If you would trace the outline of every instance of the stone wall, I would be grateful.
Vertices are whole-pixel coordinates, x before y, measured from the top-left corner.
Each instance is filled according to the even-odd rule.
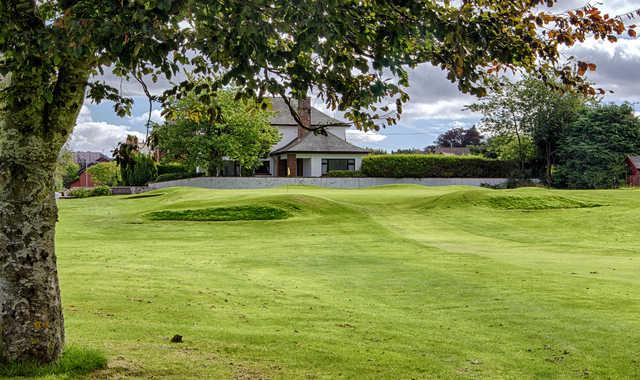
[[[482,184],[499,185],[507,182],[506,178],[380,178],[340,178],[322,177],[318,178],[300,177],[291,177],[287,178],[277,177],[198,177],[185,179],[149,184],[149,190],[178,186],[195,187],[217,189],[251,189],[268,188],[291,185],[305,185],[336,188],[362,188],[376,186],[398,184],[414,184],[426,186],[444,186],[457,185],[478,186]]]

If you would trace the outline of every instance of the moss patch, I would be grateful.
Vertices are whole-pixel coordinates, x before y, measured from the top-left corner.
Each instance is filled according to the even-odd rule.
[[[238,206],[234,207],[210,208],[190,210],[166,210],[149,213],[145,216],[152,220],[187,221],[227,221],[250,220],[275,220],[288,218],[291,215],[286,211],[279,208],[268,206]]]
[[[490,197],[484,202],[488,205],[493,208],[509,210],[538,210],[561,209],[590,208],[604,206],[601,204],[583,201],[575,199],[558,196],[547,196],[504,196]]]
[[[30,362],[24,362],[4,364],[0,365],[0,377],[40,377],[53,375],[68,378],[75,378],[79,376],[86,375],[96,370],[105,368],[107,364],[107,359],[102,353],[96,350],[73,347],[68,347],[57,361],[46,365]]]

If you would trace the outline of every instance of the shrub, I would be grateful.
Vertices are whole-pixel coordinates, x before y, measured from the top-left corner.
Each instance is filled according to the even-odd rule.
[[[91,192],[89,189],[83,188],[73,188],[69,193],[72,197],[77,198],[85,198],[91,196]]]
[[[398,155],[382,155],[368,156],[363,159],[361,171],[364,176],[372,177],[409,178],[424,178],[428,177],[445,178],[504,178],[513,176],[517,171],[517,163],[513,161],[496,160],[473,156],[455,156],[412,154],[402,154]]]
[[[109,196],[112,194],[111,190],[109,186],[101,185],[103,186],[98,186],[91,190],[90,195],[91,196]]]
[[[91,176],[95,184],[99,185],[114,186],[118,185],[120,178],[120,172],[116,163],[112,161],[110,162],[102,162],[94,165],[88,168],[87,171]]]
[[[340,170],[333,170],[324,175],[327,177],[363,177],[362,173],[360,171]]]
[[[155,162],[149,155],[141,154],[136,154],[133,159],[133,164],[129,169],[124,171],[124,177],[123,179],[126,185],[131,186],[143,186],[152,181],[157,177],[157,167]]]

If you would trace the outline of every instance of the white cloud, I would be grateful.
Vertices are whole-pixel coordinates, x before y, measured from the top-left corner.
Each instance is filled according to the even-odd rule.
[[[442,99],[431,102],[424,103],[422,102],[408,103],[402,117],[410,119],[444,119],[453,120],[468,119],[478,117],[474,113],[464,109],[464,107],[470,103],[473,99],[469,99],[465,97],[461,97],[457,99],[453,98],[447,99]]]
[[[91,113],[89,108],[85,105],[83,105],[80,111],[77,119],[77,123],[87,122],[92,121]]]
[[[360,130],[354,129],[349,129],[346,131],[347,139],[349,141],[357,144],[376,143],[384,140],[388,137],[374,132],[365,132]]]
[[[93,120],[89,108],[83,105],[76,126],[70,140],[70,149],[76,151],[95,151],[109,154],[116,147],[119,142],[123,141],[129,134],[138,136],[139,139],[144,139],[144,134],[131,130],[128,126],[112,124]]]
[[[132,124],[142,124],[146,125],[147,122],[149,118],[149,112],[146,112],[139,116],[129,118],[129,122]],[[151,121],[157,123],[163,123],[165,119],[164,118],[161,113],[161,110],[156,109],[151,111]]]

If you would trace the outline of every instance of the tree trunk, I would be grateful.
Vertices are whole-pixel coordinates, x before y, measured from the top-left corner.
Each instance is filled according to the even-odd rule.
[[[84,98],[84,91],[89,75],[88,66],[75,63],[58,70],[51,103],[46,103],[43,94],[51,79],[51,73],[32,71],[12,75],[8,85],[12,95],[6,98],[5,111],[0,114],[0,362],[29,361],[50,362],[58,358],[62,350],[64,342],[64,326],[56,264],[55,245],[55,224],[57,220],[57,208],[54,193],[54,172],[59,151],[70,135]]]
[[[23,166],[11,165],[0,172],[0,358],[4,362],[35,360],[41,362],[50,362],[58,357],[62,349],[64,341],[64,327],[56,265],[56,259],[54,245],[57,211],[53,190],[53,173],[55,162],[44,166],[36,164],[33,170]],[[0,151],[0,162],[6,158]]]

